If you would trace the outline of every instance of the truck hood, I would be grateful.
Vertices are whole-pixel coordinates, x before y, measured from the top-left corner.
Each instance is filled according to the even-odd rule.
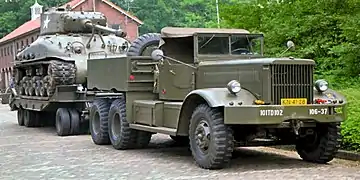
[[[289,57],[290,58],[263,58],[245,59],[241,59],[225,60],[221,60],[221,59],[214,61],[215,60],[209,61],[203,61],[199,63],[199,66],[214,66],[219,65],[217,66],[226,65],[230,65],[254,64],[262,65],[279,64],[311,64],[315,65],[315,61],[310,59],[297,59]]]

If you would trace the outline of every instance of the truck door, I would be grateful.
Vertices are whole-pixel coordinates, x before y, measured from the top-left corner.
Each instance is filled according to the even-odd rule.
[[[194,69],[185,65],[171,61],[165,59],[162,64],[159,65],[158,89],[159,91],[159,98],[165,100],[183,100],[188,93],[192,91],[195,87],[195,73]]]

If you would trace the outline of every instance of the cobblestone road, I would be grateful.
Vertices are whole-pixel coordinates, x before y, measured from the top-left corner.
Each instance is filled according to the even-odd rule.
[[[148,149],[119,151],[114,149],[110,146],[98,146],[93,143],[89,135],[62,137],[57,137],[53,128],[28,128],[17,126],[16,112],[9,112],[8,106],[0,105],[0,180],[14,179],[18,180],[29,179],[118,179],[132,179],[136,180],[155,179],[167,179],[171,180],[190,179],[224,179],[228,180],[251,179],[333,179],[337,180],[344,179],[360,179],[359,167],[357,162],[336,159],[327,165],[317,165],[301,161],[296,153],[270,148],[241,148],[234,153],[234,158],[230,167],[225,169],[212,171],[200,169],[195,165],[189,152],[186,148],[172,147],[172,141],[168,136],[160,135],[154,135]]]

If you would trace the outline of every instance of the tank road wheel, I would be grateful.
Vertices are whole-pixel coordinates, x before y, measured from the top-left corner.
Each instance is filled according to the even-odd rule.
[[[20,126],[24,126],[24,120],[25,110],[21,108],[19,108],[17,112],[17,118],[19,127]]]
[[[89,125],[90,132],[93,142],[98,145],[106,145],[110,144],[109,136],[108,131],[108,123],[109,105],[107,100],[105,99],[97,99],[93,101],[93,104],[90,110],[89,119],[90,120]]]
[[[25,95],[25,87],[23,86],[24,82],[23,80],[20,80],[18,88],[18,91],[19,95]]]
[[[35,76],[30,80],[31,84],[31,87],[28,89],[30,90],[29,94],[32,96],[36,95],[37,97],[36,89],[37,91],[37,81],[41,79],[40,78],[39,76]]]
[[[161,39],[160,34],[156,33],[148,33],[139,37],[133,41],[127,53],[128,56],[151,56],[152,51],[158,48],[160,40]]]
[[[56,112],[56,121],[55,125],[56,127],[56,131],[59,137],[60,136],[65,136],[70,135],[71,119],[68,109],[64,108],[59,108]]]
[[[27,95],[27,87],[26,89],[27,85],[27,81],[29,78],[30,77],[26,76],[25,77],[24,76],[20,82],[20,90],[19,94],[22,95]]]
[[[226,126],[224,123],[223,114],[217,109],[211,108],[205,104],[202,104],[195,108],[190,121],[189,130],[190,148],[193,156],[196,162],[201,168],[208,169],[217,169],[222,168],[229,163],[232,155],[233,149],[233,133],[230,127]]]
[[[72,135],[79,135],[80,133],[80,116],[79,112],[75,109],[69,109],[70,116],[71,122],[71,128],[70,130]]]
[[[299,138],[296,144],[296,149],[301,158],[306,161],[316,163],[324,164],[332,160],[337,152],[340,146],[341,140],[340,130],[341,130],[339,123],[328,123],[326,124],[318,124],[314,131],[312,135],[308,135]]]
[[[124,98],[120,98],[122,99],[117,99],[112,102],[109,113],[109,136],[111,143],[115,149],[129,149],[134,148],[136,147],[137,135],[137,131],[130,128],[128,122],[126,118],[126,103]]]
[[[41,79],[37,79],[35,83],[35,95],[37,96],[41,96],[42,81]]]

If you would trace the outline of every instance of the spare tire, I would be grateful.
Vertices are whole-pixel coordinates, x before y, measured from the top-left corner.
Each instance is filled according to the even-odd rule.
[[[151,56],[152,51],[158,48],[161,37],[159,33],[146,33],[148,34],[144,34],[139,37],[132,42],[130,47],[127,53],[127,56]]]

